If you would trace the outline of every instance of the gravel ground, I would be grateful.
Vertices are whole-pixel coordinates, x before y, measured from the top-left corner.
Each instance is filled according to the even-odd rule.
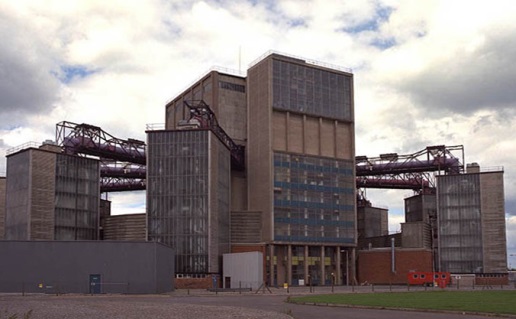
[[[76,319],[89,318],[153,318],[157,319],[166,318],[180,318],[191,319],[208,318],[221,319],[238,318],[249,319],[254,318],[258,319],[265,318],[292,319],[288,314],[261,310],[237,307],[182,304],[167,302],[168,295],[142,296],[110,295],[95,296],[81,295],[63,295],[59,296],[49,295],[31,295],[23,297],[19,295],[0,295],[0,319],[7,319],[10,315],[17,314],[17,319],[22,319],[26,313],[32,310],[29,319],[64,318]]]

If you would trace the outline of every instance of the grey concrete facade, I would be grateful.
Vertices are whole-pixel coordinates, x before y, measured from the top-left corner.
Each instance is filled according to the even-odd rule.
[[[6,184],[6,178],[4,177],[0,177],[0,240],[4,239],[5,233],[5,214]]]
[[[90,275],[100,275],[99,280],[95,288],[97,293],[161,293],[173,290],[174,262],[174,253],[172,249],[159,243],[149,242],[77,241],[0,241],[0,255],[2,259],[0,266],[0,291],[7,292],[85,293],[91,293]]]
[[[166,121],[165,126],[167,130],[174,130],[179,128],[178,123],[189,118],[189,110],[184,104],[185,101],[199,100],[206,102],[214,113],[219,124],[235,143],[245,147],[247,143],[247,107],[246,94],[247,90],[245,77],[216,71],[210,71],[197,82],[166,104]],[[247,210],[247,178],[245,172],[232,171],[231,176],[231,210],[236,211],[242,211]]]
[[[247,80],[248,126],[247,157],[248,173],[248,210],[262,211],[263,239],[269,246],[267,252],[269,262],[267,266],[268,282],[272,285],[307,283],[311,281],[315,284],[347,283],[354,279],[354,249],[357,243],[356,224],[354,117],[353,100],[353,74],[336,68],[330,68],[308,63],[304,60],[272,53],[249,67]]]
[[[381,236],[388,235],[388,210],[383,208],[368,206],[359,206],[357,209],[357,230],[359,238],[364,238]]]
[[[100,174],[98,161],[88,158],[59,154],[43,145],[42,148],[27,148],[7,156],[7,172],[5,214],[5,238],[9,240],[95,240],[99,238],[99,224]]]

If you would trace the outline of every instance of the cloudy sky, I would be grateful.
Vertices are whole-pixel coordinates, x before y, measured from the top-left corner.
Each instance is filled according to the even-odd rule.
[[[30,141],[38,142],[55,138],[55,124],[62,120],[98,125],[117,137],[144,139],[146,123],[164,123],[165,103],[214,66],[245,71],[250,63],[270,50],[351,68],[355,77],[356,141],[357,155],[376,156],[381,153],[412,153],[431,145],[464,145],[466,162],[477,162],[484,167],[504,166],[509,253],[516,253],[516,132],[516,13],[516,1],[361,0],[331,1],[325,0],[235,1],[225,0],[185,1],[181,0],[59,1],[0,0],[0,152]],[[368,197],[376,204],[390,208],[391,230],[398,230],[403,217],[403,199],[410,191],[368,191]],[[116,213],[144,211],[144,196],[140,193],[110,195]],[[5,158],[0,163],[0,176],[5,175]],[[516,267],[516,256],[508,261]]]

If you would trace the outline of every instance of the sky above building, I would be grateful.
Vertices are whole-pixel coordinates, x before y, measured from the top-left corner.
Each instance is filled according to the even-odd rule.
[[[410,154],[431,145],[464,145],[466,163],[477,162],[483,167],[503,167],[505,172],[505,190],[509,254],[516,253],[516,89],[516,2],[511,0],[473,1],[420,0],[280,1],[231,1],[227,0],[185,1],[178,0],[58,1],[0,0],[0,152],[27,142],[55,139],[55,124],[63,120],[96,125],[117,137],[145,140],[146,124],[164,122],[166,103],[213,67],[221,67],[245,72],[249,64],[270,50],[350,68],[354,72],[356,136],[356,155],[376,156],[383,153]],[[373,204],[390,208],[390,229],[396,231],[403,220],[403,200],[411,192],[367,190],[367,195]],[[115,212],[143,212],[145,208],[143,192],[110,194]],[[0,177],[6,174],[6,158],[0,161]],[[509,262],[516,268],[516,257],[509,257]]]

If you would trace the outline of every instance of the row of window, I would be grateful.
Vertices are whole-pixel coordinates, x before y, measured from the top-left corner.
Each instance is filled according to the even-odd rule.
[[[220,88],[234,91],[238,92],[245,93],[245,86],[224,81],[219,81],[219,86]]]

